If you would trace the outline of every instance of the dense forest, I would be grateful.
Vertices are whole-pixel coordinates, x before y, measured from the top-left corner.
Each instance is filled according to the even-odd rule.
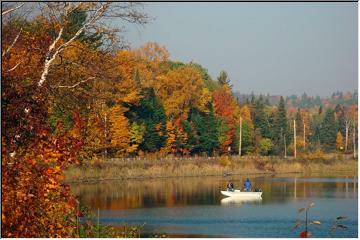
[[[137,4],[119,2],[117,8],[109,3],[43,3],[38,16],[28,19],[14,13],[20,9],[13,9],[3,12],[2,37],[2,216],[2,234],[7,237],[28,236],[78,236],[74,229],[76,200],[70,196],[68,187],[62,183],[63,179],[62,171],[70,164],[85,164],[90,158],[175,155],[179,156],[239,154],[239,136],[241,127],[241,155],[292,155],[294,150],[294,119],[297,136],[296,143],[299,152],[316,151],[349,151],[353,149],[357,140],[357,101],[348,102],[344,101],[334,105],[311,103],[280,97],[276,104],[270,104],[267,98],[254,96],[239,104],[233,91],[227,73],[222,70],[214,80],[208,73],[205,67],[193,62],[185,63],[172,60],[166,47],[152,41],[137,49],[129,48],[112,28],[107,28],[99,19],[108,16],[139,24],[146,24],[147,16],[136,10]]]
[[[320,106],[328,108],[334,108],[338,105],[349,106],[353,105],[357,105],[358,99],[358,93],[356,88],[353,93],[349,91],[345,93],[339,91],[335,92],[329,97],[325,97],[321,98],[317,94],[314,98],[314,96],[310,96],[304,93],[300,96],[294,94],[289,96],[285,96],[285,102],[288,108],[305,108],[320,107]],[[268,94],[264,95],[260,94],[261,95],[255,95],[254,93],[248,94],[243,94],[236,90],[234,93],[237,99],[239,104],[249,103],[250,99],[259,97],[263,98],[265,102],[271,105],[277,105],[279,101],[281,96],[277,95],[272,95]]]

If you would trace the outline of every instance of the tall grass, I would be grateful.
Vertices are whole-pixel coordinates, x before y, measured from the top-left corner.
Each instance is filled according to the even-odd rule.
[[[238,174],[282,173],[292,173],[297,172],[299,173],[348,171],[350,173],[357,174],[357,161],[345,158],[341,159],[334,156],[329,158],[323,157],[319,159],[312,158],[306,159],[302,158],[294,159],[291,158],[283,159],[272,157],[230,157],[223,156],[216,158],[199,158],[193,159],[189,158],[183,159],[179,158],[175,159],[130,159],[114,160],[96,159],[80,166],[72,166],[64,172],[66,181],[92,181],[116,179],[139,178],[179,177],[182,176],[208,176]]]

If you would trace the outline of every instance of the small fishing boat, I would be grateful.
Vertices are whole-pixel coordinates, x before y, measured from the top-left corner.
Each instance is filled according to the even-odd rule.
[[[231,191],[227,190],[225,191],[221,191],[221,195],[222,194],[229,197],[248,197],[261,198],[262,192],[260,191],[254,192],[242,191],[235,189],[237,190]]]

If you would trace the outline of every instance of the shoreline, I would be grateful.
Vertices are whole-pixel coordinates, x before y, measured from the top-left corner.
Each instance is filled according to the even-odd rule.
[[[261,172],[259,173],[252,173],[234,174],[220,175],[222,174],[210,175],[191,175],[171,176],[156,176],[150,177],[152,176],[143,177],[139,176],[139,177],[116,178],[110,178],[90,179],[84,179],[73,181],[66,181],[64,182],[68,184],[85,183],[93,183],[106,181],[129,180],[138,180],[157,179],[161,179],[178,178],[176,177],[184,178],[188,178],[195,177],[193,178],[200,177],[216,177],[225,176],[223,177],[232,176],[253,175],[264,175],[285,174],[300,174],[304,172],[285,172],[273,173],[265,172]],[[312,172],[315,173],[317,172]]]
[[[262,157],[255,160],[253,157],[238,159],[233,159],[224,157],[220,157],[216,159],[206,160],[158,160],[148,159],[140,161],[122,161],[116,162],[105,160],[98,160],[89,162],[89,164],[80,166],[72,166],[64,171],[65,178],[64,182],[70,184],[93,183],[106,181],[127,180],[165,179],[179,177],[183,178],[188,177],[234,176],[249,175],[299,174],[314,174],[329,173],[337,175],[348,175],[358,176],[358,164],[357,160],[351,159],[345,159],[339,160],[332,157],[325,159],[308,160],[298,159],[277,159],[270,157]]]

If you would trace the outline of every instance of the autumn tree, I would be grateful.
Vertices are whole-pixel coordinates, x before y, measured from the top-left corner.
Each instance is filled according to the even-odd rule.
[[[343,150],[343,137],[340,131],[339,131],[336,136],[336,149],[339,150]]]
[[[231,144],[233,140],[234,134],[235,123],[234,119],[235,103],[229,87],[227,86],[222,86],[214,91],[213,96],[215,114],[220,117],[219,132],[220,152],[224,153],[228,152],[228,148]]]
[[[77,163],[85,141],[97,140],[88,135],[100,133],[96,131],[88,131],[87,127],[92,126],[107,129],[107,122],[100,122],[104,118],[100,115],[114,105],[108,101],[112,91],[107,92],[104,87],[112,84],[104,84],[103,79],[119,82],[122,77],[106,69],[107,66],[112,67],[109,54],[103,44],[100,51],[98,44],[107,37],[100,38],[98,34],[105,33],[110,37],[114,31],[99,26],[101,18],[113,14],[125,20],[142,24],[146,17],[133,9],[139,4],[127,3],[118,3],[119,11],[115,13],[111,3],[60,3],[44,2],[33,6],[42,8],[31,13],[28,20],[15,14],[18,7],[11,9],[4,8],[2,15],[2,46],[6,49],[2,53],[2,110],[5,114],[2,121],[2,237],[78,237],[76,230],[76,200],[71,196],[69,187],[64,183],[63,170],[71,164]],[[98,101],[93,98],[99,96]]]
[[[157,76],[155,85],[154,89],[156,94],[160,99],[164,105],[165,111],[167,116],[171,119],[175,119],[180,116],[187,118],[188,112],[189,114],[190,107],[198,107],[200,103],[201,96],[204,85],[202,80],[201,75],[196,69],[190,66],[186,66],[175,70],[171,70],[165,74]]]

